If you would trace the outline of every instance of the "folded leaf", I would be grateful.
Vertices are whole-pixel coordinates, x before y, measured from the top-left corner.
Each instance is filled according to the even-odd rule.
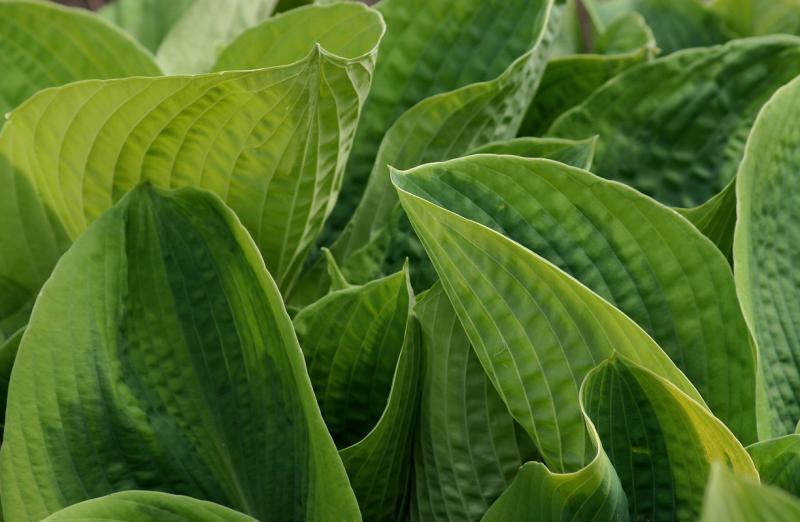
[[[83,10],[63,8],[51,2],[1,1],[0,6],[0,69],[3,73],[0,85],[0,118],[39,90],[80,80],[160,75],[161,71],[151,55],[129,37],[106,22]]]
[[[421,325],[425,377],[416,443],[414,488],[412,504],[412,521],[479,521],[492,503],[509,487],[521,466],[538,456],[530,438],[513,419],[485,373],[441,285],[437,285],[420,300],[415,309]]]
[[[534,136],[543,135],[556,118],[567,110],[579,104],[605,82],[632,66],[650,60],[656,52],[655,41],[649,27],[645,23],[641,16],[629,13],[610,25],[594,44],[593,54],[573,54],[559,57],[548,61],[540,86],[529,108],[519,131],[520,135]]]
[[[723,190],[735,175],[749,130],[759,110],[776,89],[800,73],[800,39],[788,35],[736,40],[722,46],[684,51],[632,68],[608,82],[582,104],[561,116],[548,131],[553,136],[577,139],[599,134],[595,165],[595,172],[604,177],[624,182],[666,204],[682,207],[695,207]]]
[[[797,137],[800,132],[798,96],[800,92],[800,81],[795,80],[777,92],[761,111],[750,135],[736,182],[736,193],[738,200],[738,221],[736,225],[733,252],[737,289],[742,309],[758,345],[775,436],[792,433],[800,417],[800,367],[797,362],[800,357],[800,282],[796,265],[800,255],[800,231],[795,225],[800,219],[800,156],[797,146]]]
[[[261,520],[360,520],[357,504],[316,403],[300,349],[280,295],[249,235],[232,212],[210,193],[189,189],[169,193],[144,185],[131,192],[93,224],[68,251],[41,292],[18,353],[11,379],[3,447],[0,451],[0,491],[6,520],[38,520],[77,502],[127,489],[155,490],[191,496],[225,505]]]
[[[736,196],[735,181],[731,180],[724,190],[701,205],[690,209],[675,208],[675,210],[691,221],[700,232],[714,242],[727,259],[732,263],[733,259],[733,239],[736,222]]]
[[[632,520],[696,520],[702,506],[704,487],[714,461],[724,462],[739,474],[757,479],[758,474],[746,450],[726,427],[706,409],[664,379],[622,357],[616,357],[603,363],[588,376],[583,388],[584,405],[595,426],[626,493]]]
[[[476,222],[463,217],[444,207],[415,183],[416,174],[413,170],[408,173],[393,172],[392,178],[404,207],[431,260],[481,362],[512,415],[534,440],[548,467],[554,471],[571,471],[586,465],[587,442],[578,399],[578,387],[583,378],[593,367],[616,351],[627,356],[674,383],[692,397],[700,401],[700,396],[688,380],[644,330],[602,298],[556,267],[518,243]]]
[[[7,277],[34,291],[47,276],[64,242],[56,230],[62,226],[71,240],[78,236],[97,216],[143,179],[162,187],[198,186],[217,193],[234,209],[254,238],[283,291],[289,288],[335,200],[361,105],[366,95],[383,27],[379,14],[357,3],[299,9],[274,19],[275,35],[303,35],[306,44],[291,47],[297,54],[282,65],[250,71],[180,77],[144,78],[83,82],[40,93],[12,115],[0,137],[0,153],[14,169],[0,165],[0,186],[13,188],[0,192],[2,217],[0,221],[0,244],[15,246],[1,251],[0,278]],[[341,48],[322,49],[316,42],[327,29],[327,22],[308,28],[309,14],[323,12],[333,19],[350,16],[358,37]],[[41,249],[43,257],[36,273],[28,276],[24,267]],[[27,183],[31,184],[45,205],[36,202]],[[27,243],[20,237],[20,230],[37,243]],[[14,209],[24,207],[22,217]]]
[[[761,485],[755,480],[734,475],[718,463],[713,469],[706,489],[705,500],[700,522],[794,522],[800,518],[800,501],[776,488]]]
[[[747,449],[753,459],[758,470],[762,481],[766,484],[776,486],[796,496],[800,494],[800,434],[796,433],[760,442],[750,446]]]
[[[195,0],[116,0],[102,6],[98,11],[99,15],[109,20],[135,37],[146,48],[155,53],[165,37],[176,23],[192,4]]]
[[[524,137],[490,143],[472,150],[468,154],[495,154],[510,155],[533,158],[545,158],[582,168],[589,169],[593,159],[595,143],[598,137],[594,137],[584,140],[564,140],[556,138],[537,138]]]
[[[746,443],[756,442],[756,355],[738,303],[731,268],[715,246],[672,210],[619,183],[608,181],[582,170],[548,160],[481,155],[420,167],[396,177],[399,187],[441,207],[507,236],[578,280],[636,322],[662,348],[693,383],[713,411]],[[420,223],[424,234],[434,227]],[[538,276],[520,279],[520,284]]]
[[[219,505],[186,497],[155,492],[137,491],[126,491],[82,502],[64,509],[46,518],[44,522],[68,521],[73,522],[95,522],[99,520],[108,520],[138,522],[256,522],[253,518]]]
[[[376,7],[386,19],[387,35],[382,43],[372,89],[361,118],[344,182],[341,199],[331,218],[331,239],[335,239],[353,215],[376,168],[388,179],[385,162],[393,164],[395,157],[378,158],[379,150],[387,132],[403,113],[424,99],[474,83],[492,80],[500,75],[521,55],[525,54],[541,37],[541,32],[548,15],[550,0],[383,0]]]

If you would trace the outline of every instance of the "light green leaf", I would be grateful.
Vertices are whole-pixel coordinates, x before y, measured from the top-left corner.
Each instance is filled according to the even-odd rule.
[[[583,390],[584,406],[596,427],[604,446],[626,492],[632,520],[696,520],[702,506],[704,487],[714,461],[724,462],[738,473],[757,479],[758,474],[746,450],[726,427],[706,409],[664,379],[622,357],[616,357],[603,363],[587,377]]]
[[[189,188],[169,193],[144,185],[131,192],[92,225],[67,252],[41,292],[12,371],[3,447],[0,451],[0,488],[5,520],[38,520],[73,503],[127,489],[155,490],[187,495],[227,506],[262,520],[360,520],[357,504],[315,400],[300,349],[280,295],[249,235],[233,213],[214,195]]]
[[[421,297],[415,309],[421,324],[425,376],[415,452],[415,484],[412,505],[412,519],[418,521],[478,521],[491,505],[511,484],[520,466],[536,458],[537,453],[529,437],[513,419],[485,373],[445,293],[438,284],[432,290]]]
[[[509,140],[490,143],[472,150],[468,154],[493,154],[510,155],[533,158],[545,158],[582,168],[589,169],[592,163],[597,137],[581,140],[566,140],[555,138],[539,138],[523,137]]]
[[[584,0],[605,24],[610,24],[621,15],[633,11],[640,13],[652,29],[657,44],[662,53],[669,54],[682,49],[697,47],[705,47],[724,43],[736,36],[726,27],[724,19],[699,0]]]
[[[0,117],[40,90],[69,83],[78,80],[116,78],[131,76],[151,76],[162,74],[152,56],[128,36],[105,21],[83,10],[64,8],[50,2],[16,1],[2,0],[0,4],[0,69],[2,76],[0,83]]]
[[[720,14],[735,31],[744,36],[767,35],[777,33],[800,34],[800,1],[796,0],[712,0],[711,9]]]
[[[750,135],[736,182],[736,195],[738,199],[738,219],[735,232],[733,252],[737,289],[742,309],[758,346],[764,375],[774,434],[783,435],[793,432],[800,417],[800,367],[797,363],[800,352],[800,273],[796,268],[800,253],[800,231],[796,225],[800,217],[800,159],[796,140],[800,132],[800,81],[795,80],[778,91],[761,111]]]
[[[753,459],[758,470],[762,481],[766,484],[776,486],[796,496],[800,494],[800,434],[796,433],[750,445],[747,449]]]
[[[163,39],[156,56],[158,62],[168,74],[186,74],[207,72],[215,62],[219,52],[243,31],[268,19],[274,10],[277,0],[226,0],[223,6],[218,0],[194,0]]]
[[[656,52],[654,37],[641,16],[630,14],[621,18],[610,26],[598,39],[593,50],[594,54],[578,54],[558,57],[548,62],[539,88],[530,106],[519,131],[520,135],[535,136],[543,134],[560,114],[579,104],[606,81],[635,65],[650,60]]]
[[[441,206],[414,181],[425,171],[413,170],[406,173],[392,173],[402,204],[433,263],[447,293],[488,375],[512,414],[534,440],[548,467],[557,472],[574,470],[586,465],[587,443],[578,397],[578,387],[583,378],[595,365],[615,352],[625,355],[674,383],[692,397],[700,401],[700,396],[688,380],[643,329],[602,298],[559,269],[520,244],[478,223],[463,217]]]
[[[0,192],[0,243],[3,247],[0,263],[0,280],[5,277],[35,292],[64,248],[62,226],[70,240],[78,236],[88,224],[141,180],[165,187],[198,186],[219,194],[237,214],[254,238],[283,291],[290,287],[335,201],[361,106],[367,93],[383,25],[378,13],[362,5],[353,3],[294,10],[274,20],[275,36],[303,35],[306,45],[293,45],[296,62],[257,70],[182,77],[143,78],[82,82],[40,93],[12,114],[0,137],[0,153],[10,165],[0,164],[0,186],[11,188]],[[302,31],[312,14],[321,12],[333,19],[351,16],[358,37],[341,48],[324,49],[315,43],[327,27],[327,22]],[[25,234],[36,243],[26,243]]]
[[[137,491],[126,491],[82,502],[64,509],[46,518],[43,522],[95,522],[103,520],[123,522],[256,522],[253,518],[219,505],[186,497],[157,492]]]
[[[380,153],[379,147],[391,140],[394,148],[401,148],[408,137],[403,130],[396,130],[391,137],[386,134],[400,116],[417,103],[430,97],[476,83],[495,79],[539,42],[546,21],[549,15],[551,0],[384,0],[376,6],[386,20],[387,34],[382,44],[372,89],[360,121],[352,155],[348,165],[341,198],[331,218],[331,239],[335,239],[354,213],[372,178],[382,174],[384,186],[389,185],[386,164],[397,165],[398,150],[389,155]],[[456,96],[449,102],[440,102],[425,115],[433,119],[425,123],[424,137],[406,146],[413,148],[405,156],[419,155],[419,143],[426,139],[433,143],[438,125],[446,124],[448,115],[468,110],[462,106],[465,98]],[[485,116],[475,118],[474,126],[492,120],[491,128],[508,118],[499,106],[494,113],[487,111]],[[458,139],[456,131],[448,126],[439,133],[439,151]],[[537,79],[530,76],[522,88],[533,93]],[[475,100],[474,94],[469,97],[473,105],[472,114],[476,114],[483,102]],[[465,129],[466,136],[461,140],[468,142],[475,129]],[[493,138],[512,138],[513,133]],[[345,259],[337,253],[337,260]],[[406,127],[410,118],[405,117]]]
[[[99,9],[98,14],[109,20],[135,37],[146,48],[155,53],[165,37],[176,23],[192,4],[195,0],[115,0],[104,5]]]
[[[705,494],[705,500],[700,522],[794,522],[800,519],[800,501],[776,488],[760,485],[757,480],[736,476],[719,463],[713,467]]]
[[[663,349],[696,387],[711,408],[745,443],[756,442],[756,354],[738,304],[732,270],[717,248],[674,211],[621,184],[601,179],[591,173],[549,160],[483,155],[423,166],[396,177],[399,187],[458,215],[491,228],[531,250],[582,283],[635,322]],[[418,231],[424,236],[434,227],[417,222]],[[520,284],[542,276],[531,275],[520,279]],[[661,352],[648,338],[649,349]],[[457,260],[462,254],[447,254]]]
[[[686,50],[630,69],[608,82],[582,104],[560,117],[549,130],[550,135],[576,139],[599,135],[594,168],[597,174],[629,184],[664,203],[681,207],[692,207],[702,204],[724,189],[736,173],[749,130],[759,110],[776,89],[800,73],[800,39],[786,35],[733,41],[723,46]]]
[[[339,261],[346,265],[348,257],[372,242],[384,230],[383,225],[398,205],[397,198],[389,177],[389,167],[409,168],[423,163],[456,157],[493,141],[511,139],[515,136],[525,111],[536,90],[560,15],[551,0],[538,0],[527,4],[537,8],[537,25],[532,40],[528,40],[529,50],[515,61],[500,76],[490,81],[472,84],[457,90],[427,98],[406,112],[395,122],[382,141],[364,196],[347,227],[330,249]],[[383,255],[386,271],[394,270],[409,256],[412,261],[412,281],[419,287],[424,288],[432,284],[432,273],[418,271],[426,267],[424,254],[406,224],[401,223],[399,232],[393,232],[391,240],[395,241]]]

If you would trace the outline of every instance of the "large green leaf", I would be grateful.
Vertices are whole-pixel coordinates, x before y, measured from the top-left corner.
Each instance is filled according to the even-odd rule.
[[[135,491],[126,491],[82,502],[64,509],[46,518],[44,522],[95,522],[102,520],[127,522],[256,522],[253,518],[219,505],[186,497],[157,492]]]
[[[182,74],[207,72],[216,60],[218,52],[232,41],[243,31],[262,22],[271,16],[278,0],[226,0],[223,7],[218,0],[194,0],[177,21],[163,39],[156,54],[158,62],[168,74]],[[285,38],[290,39],[297,38],[292,34],[286,34]],[[261,52],[267,52],[268,47],[264,47]],[[357,28],[353,33],[358,34]]]
[[[674,383],[692,397],[702,402],[696,389],[645,331],[606,301],[552,264],[514,240],[445,208],[415,182],[420,175],[418,170],[391,175],[403,205],[431,260],[481,362],[512,415],[532,437],[549,468],[554,471],[571,471],[586,464],[587,442],[578,397],[578,387],[590,369],[615,352],[625,355]]]
[[[0,5],[0,69],[2,76],[0,83],[0,117],[40,90],[80,80],[159,75],[161,73],[152,56],[129,37],[106,22],[83,10],[63,8],[51,2],[17,1],[1,0]]]
[[[800,34],[800,1],[796,0],[712,0],[711,8],[722,16],[733,29],[743,36],[762,35],[777,33]]]
[[[776,89],[800,73],[800,39],[787,35],[733,41],[723,46],[683,51],[630,69],[608,82],[581,105],[566,113],[553,124],[548,133],[565,138],[583,138],[599,134],[595,170],[600,176],[625,182],[667,204],[682,207],[695,207],[723,190],[735,175],[749,130],[759,110]]]
[[[374,84],[362,116],[348,167],[341,199],[331,218],[332,233],[338,233],[349,221],[367,188],[368,181],[379,174],[388,185],[387,163],[395,165],[399,157],[382,155],[378,147],[390,140],[401,148],[407,137],[404,131],[394,131],[393,137],[386,136],[387,132],[405,111],[424,99],[474,83],[488,81],[497,77],[541,39],[541,33],[548,16],[550,0],[383,0],[377,6],[387,22],[387,35],[381,46],[381,56],[376,68]],[[426,136],[432,143],[431,133],[461,106],[462,99],[454,98],[451,105],[440,103],[430,122],[426,121]],[[488,113],[474,120],[481,125],[491,118],[500,123],[506,115]],[[440,133],[441,148],[447,148],[457,137],[451,129],[451,135]],[[468,140],[474,130],[466,130]],[[418,142],[406,145],[419,148]],[[410,150],[408,156],[419,153]]]
[[[192,4],[195,0],[114,0],[113,2],[107,3],[98,11],[99,15],[111,21],[132,35],[154,54],[165,37],[176,23]]]
[[[800,217],[800,152],[797,146],[800,129],[800,80],[795,80],[777,92],[761,111],[750,135],[736,182],[738,214],[733,247],[736,284],[744,315],[752,331],[759,349],[775,436],[792,433],[800,418],[800,332],[800,273],[796,268],[800,253],[800,230],[796,225]]]
[[[641,14],[652,29],[659,49],[665,54],[688,48],[709,46],[724,43],[735,36],[726,26],[722,17],[698,0],[584,0],[602,23],[609,24],[624,13],[635,11]]]
[[[588,376],[583,391],[584,405],[595,426],[626,493],[632,520],[670,520],[695,521],[701,511],[704,487],[714,461],[722,461],[738,473],[758,479],[758,474],[746,450],[726,427],[706,409],[664,379],[622,357],[615,357],[601,365]]]
[[[522,137],[509,140],[493,142],[469,151],[469,154],[493,154],[510,155],[534,158],[545,158],[581,168],[589,169],[592,164],[597,137],[581,140],[566,140],[555,138],[544,138]]]
[[[418,521],[479,521],[492,503],[510,486],[520,466],[537,458],[537,453],[530,438],[513,419],[485,373],[445,293],[438,285],[419,300],[415,309],[421,324],[425,379],[423,386],[419,425],[416,438],[414,490],[412,504],[412,519]]]
[[[774,485],[794,495],[800,495],[800,434],[796,433],[760,442],[747,448],[757,467],[762,481],[767,484]]]
[[[11,114],[0,139],[0,187],[0,281],[8,279],[33,292],[44,281],[66,242],[64,236],[74,239],[103,211],[143,179],[164,187],[198,186],[216,192],[235,211],[254,238],[282,290],[289,288],[335,201],[360,109],[368,89],[383,25],[378,13],[358,3],[298,9],[266,23],[275,29],[269,34],[277,41],[293,36],[302,41],[279,55],[286,61],[264,69],[183,77],[143,78],[82,82],[42,92]],[[329,22],[350,17],[356,38],[323,37]],[[317,41],[333,45],[326,50]]]
[[[705,494],[705,500],[700,522],[796,522],[800,517],[800,501],[776,488],[762,485],[750,478],[736,476],[719,463],[713,467]]]
[[[756,442],[756,356],[737,299],[733,275],[727,262],[714,245],[674,211],[621,184],[599,178],[586,171],[552,161],[505,156],[479,155],[419,167],[396,178],[399,186],[465,218],[480,223],[518,242],[587,286],[634,321],[652,337],[697,388],[710,407],[746,443]],[[419,223],[423,236],[432,227]]]
[[[170,193],[144,185],[131,192],[92,225],[67,252],[41,292],[19,350],[11,378],[4,439],[0,457],[0,488],[5,520],[38,520],[73,503],[127,489],[159,490],[216,502],[263,520],[359,520],[358,508],[343,466],[317,406],[300,349],[280,295],[248,233],[229,209],[214,195],[189,188]]]
[[[608,80],[634,65],[649,60],[655,53],[655,41],[649,28],[641,17],[635,14],[630,14],[613,23],[594,43],[593,54],[577,54],[556,57],[548,62],[539,88],[530,106],[519,131],[521,135],[535,136],[543,134],[560,114],[579,104],[594,91]]]

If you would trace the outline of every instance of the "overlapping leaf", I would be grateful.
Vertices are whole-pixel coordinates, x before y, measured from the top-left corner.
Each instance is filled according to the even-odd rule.
[[[773,439],[762,441],[747,448],[757,467],[762,481],[766,484],[774,485],[796,496],[800,495],[800,434],[795,433]]]
[[[656,341],[697,388],[713,411],[747,443],[756,441],[756,357],[737,301],[733,275],[726,261],[713,245],[675,212],[625,186],[599,178],[585,171],[547,160],[485,155],[468,157],[421,167],[395,177],[399,187],[454,213],[502,233],[577,279],[633,320]],[[435,230],[426,242],[435,241],[444,231],[418,221],[415,226],[423,237]],[[453,259],[472,254],[468,251],[447,254]],[[520,283],[537,277],[529,274]],[[406,210],[415,213],[417,204]],[[486,283],[499,284],[491,277]]]
[[[800,501],[776,488],[761,485],[755,480],[735,475],[719,464],[714,467],[706,489],[704,507],[700,518],[700,522],[793,522],[800,518]]]
[[[800,132],[798,96],[800,92],[800,81],[795,80],[783,88],[765,105],[752,130],[736,182],[736,194],[739,201],[733,252],[737,289],[743,311],[759,348],[775,436],[793,432],[800,418],[800,275],[796,267],[800,254],[800,230],[796,225],[800,217],[800,151],[796,143]]]
[[[155,54],[164,38],[192,4],[195,0],[116,0],[104,5],[97,13],[111,21],[132,35],[144,46]]]
[[[730,26],[742,36],[764,35],[774,33],[800,34],[800,2],[796,0],[712,0],[711,9],[720,14]]]
[[[280,295],[249,235],[232,212],[214,195],[189,188],[169,193],[144,185],[130,193],[92,225],[69,250],[42,291],[20,347],[11,380],[5,435],[0,457],[0,489],[5,520],[38,520],[77,502],[127,489],[166,491],[219,503],[262,520],[359,520],[358,508],[342,465],[316,403],[300,349]]]
[[[150,54],[126,35],[109,24],[84,11],[64,8],[49,2],[17,1],[0,1],[0,69],[2,76],[0,83],[0,117],[16,107],[39,90],[79,80],[159,75],[161,71]]]

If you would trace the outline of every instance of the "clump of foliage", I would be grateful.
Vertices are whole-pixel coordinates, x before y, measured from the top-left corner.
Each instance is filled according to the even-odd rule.
[[[296,0],[121,0],[94,14],[31,0],[0,0],[0,223],[0,402],[3,406],[0,491],[3,520],[249,521],[797,521],[800,515],[800,246],[800,5],[796,0],[383,0],[372,8],[359,3]]]

